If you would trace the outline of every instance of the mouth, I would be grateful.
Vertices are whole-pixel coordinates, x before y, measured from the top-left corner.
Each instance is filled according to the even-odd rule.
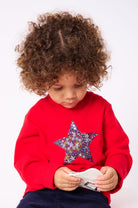
[[[76,105],[77,102],[75,101],[71,102],[63,102],[62,104],[63,106],[67,106],[71,107]]]

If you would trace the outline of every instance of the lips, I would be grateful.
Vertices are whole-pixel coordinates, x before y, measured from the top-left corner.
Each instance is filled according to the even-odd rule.
[[[73,103],[63,103],[66,105],[72,105],[76,102],[71,102]]]
[[[75,101],[71,102],[63,102],[62,105],[65,106],[72,106],[76,105],[77,102]]]

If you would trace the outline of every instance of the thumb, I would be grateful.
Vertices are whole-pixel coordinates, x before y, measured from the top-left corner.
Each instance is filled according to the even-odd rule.
[[[62,170],[66,173],[68,174],[74,172],[72,170],[66,167],[62,167]]]
[[[103,175],[106,174],[106,173],[108,169],[109,168],[105,166],[103,167],[102,167],[100,171],[101,171]]]

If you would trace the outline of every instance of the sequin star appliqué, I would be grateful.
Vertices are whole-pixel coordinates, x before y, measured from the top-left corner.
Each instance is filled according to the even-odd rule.
[[[81,133],[73,121],[72,120],[71,125],[68,134],[68,136],[58,140],[54,143],[57,145],[64,149],[65,149],[65,157],[64,162],[67,164],[71,163],[73,161],[78,157],[84,158],[92,162],[93,162],[92,156],[90,151],[89,149],[89,145],[93,139],[97,136],[97,133]]]

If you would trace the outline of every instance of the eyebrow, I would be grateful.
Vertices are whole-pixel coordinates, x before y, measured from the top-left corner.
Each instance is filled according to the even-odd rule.
[[[61,84],[57,83],[56,83],[52,86],[63,86]]]

